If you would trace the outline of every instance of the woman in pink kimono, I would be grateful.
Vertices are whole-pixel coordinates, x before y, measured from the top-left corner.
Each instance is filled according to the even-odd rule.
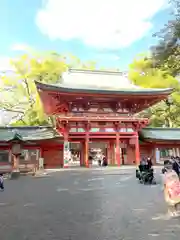
[[[180,182],[179,178],[177,174],[173,169],[172,171],[172,165],[170,164],[169,163],[167,167],[166,165],[166,170],[164,174],[164,190],[165,200],[167,203],[169,207],[169,212],[174,216],[178,214],[179,214],[180,206]]]

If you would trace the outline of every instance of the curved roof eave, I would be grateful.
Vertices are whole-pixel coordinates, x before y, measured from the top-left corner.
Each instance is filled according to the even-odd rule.
[[[48,140],[55,139],[63,136],[59,134],[51,127],[49,126],[23,126],[19,127],[15,126],[16,127],[9,126],[11,127],[0,127],[0,142],[8,142],[14,140],[15,135],[17,140],[17,136],[22,141],[33,141]]]
[[[66,93],[86,93],[97,94],[95,93],[102,94],[108,94],[125,95],[129,94],[134,95],[145,95],[143,94],[149,95],[153,94],[154,95],[168,95],[172,93],[173,92],[173,88],[157,89],[149,88],[151,89],[145,88],[134,88],[130,89],[122,88],[121,89],[115,88],[114,89],[110,88],[102,88],[104,87],[98,88],[92,87],[88,88],[84,86],[80,87],[72,86],[72,87],[64,85],[65,84],[58,84],[60,85],[42,83],[37,81],[35,81],[37,88],[45,91],[61,92]]]
[[[147,128],[149,127],[142,129],[140,132],[140,134],[144,140],[153,141],[153,140],[164,141],[180,141],[180,128]]]

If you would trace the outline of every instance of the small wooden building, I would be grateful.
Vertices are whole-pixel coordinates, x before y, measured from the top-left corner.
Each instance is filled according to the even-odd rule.
[[[141,157],[146,156],[152,156],[153,159],[155,164],[161,164],[165,159],[169,159],[171,155],[172,156],[179,156],[180,158],[180,128],[144,128],[139,133],[140,139],[144,142],[140,142],[140,149]]]
[[[13,140],[15,133],[22,137],[22,148],[19,165],[21,171],[30,171],[36,166],[38,166],[39,162],[39,158],[44,158],[44,166],[48,168],[54,168],[63,166],[63,143],[60,135],[55,132],[51,127],[43,126],[39,126],[35,127],[0,127],[0,172],[7,172],[11,169],[13,156],[12,155],[12,144],[11,140]]]

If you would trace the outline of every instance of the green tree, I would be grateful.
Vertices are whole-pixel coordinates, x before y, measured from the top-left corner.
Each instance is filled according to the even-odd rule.
[[[129,69],[129,78],[137,85],[147,88],[173,88],[178,89],[179,87],[179,82],[174,77],[170,75],[167,71],[152,67],[152,60],[149,58],[144,57],[142,58],[138,58],[134,60],[132,64],[130,64]]]
[[[53,116],[48,118],[45,114],[38,94],[36,88],[34,80],[38,81],[53,84],[60,83],[62,79],[61,76],[63,72],[67,71],[68,68],[92,69],[96,69],[96,62],[93,61],[81,62],[80,59],[70,54],[65,55],[61,55],[55,52],[47,52],[45,53],[39,53],[41,54],[33,53],[25,54],[14,60],[13,59],[11,63],[14,69],[14,72],[12,76],[7,76],[5,73],[2,77],[2,83],[0,86],[0,90],[4,93],[3,102],[1,99],[0,105],[1,109],[5,110],[19,113],[19,120],[13,123],[12,125],[41,125],[51,123],[53,126],[54,122]],[[4,90],[8,89],[8,91]]]
[[[153,67],[161,68],[162,69],[169,72],[171,75],[176,76],[180,74],[180,4],[179,0],[171,0],[170,2],[173,8],[173,12],[172,17],[158,33],[157,33],[153,35],[159,39],[159,40],[158,44],[152,47],[152,55],[151,57],[153,61],[152,62]]]
[[[9,89],[11,90],[6,93],[6,97],[4,101],[1,101],[1,108],[5,110],[13,111],[17,111],[21,112],[22,117],[14,125],[38,125],[47,124],[48,122],[47,116],[44,113],[40,99],[35,86],[34,80],[50,83],[56,83],[61,81],[60,77],[63,72],[67,70],[67,65],[61,56],[53,54],[47,54],[40,57],[36,56],[27,55],[23,55],[17,59],[12,61],[12,65],[14,68],[14,73],[10,76],[7,77],[6,75],[2,78],[1,91],[6,92],[2,90]],[[13,98],[10,97],[13,96]]]
[[[141,116],[150,118],[152,126],[159,127],[176,127],[180,126],[180,116],[179,118],[180,112],[180,85],[177,79],[173,77],[164,70],[152,67],[152,60],[148,58],[142,57],[144,58],[135,59],[133,63],[130,66],[129,73],[129,77],[133,82],[135,84],[142,87],[149,88],[174,88],[174,91],[170,99],[165,101],[162,101],[156,105],[147,109],[139,114]]]

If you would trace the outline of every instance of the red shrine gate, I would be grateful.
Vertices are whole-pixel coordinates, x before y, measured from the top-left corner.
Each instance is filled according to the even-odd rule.
[[[134,160],[137,164],[140,160],[139,143],[138,132],[140,129],[148,124],[148,120],[144,119],[137,119],[129,120],[125,118],[118,118],[118,120],[114,118],[109,119],[109,117],[106,121],[103,117],[99,118],[92,117],[87,119],[83,117],[73,118],[67,120],[67,118],[61,118],[57,117],[57,129],[59,133],[63,134],[65,142],[73,142],[73,141],[81,143],[81,152],[80,165],[88,167],[89,165],[88,157],[89,153],[89,142],[106,142],[108,147],[108,153],[107,151],[108,158],[111,164],[115,164],[115,160],[116,158],[117,165],[120,166],[122,162],[122,157],[123,157],[121,153],[122,145],[125,146],[126,145],[127,151],[132,148],[135,154],[131,160],[132,165]],[[80,132],[77,130],[81,130]],[[96,131],[93,130],[96,129]]]
[[[122,164],[121,153],[122,145],[126,145],[127,151],[132,152],[128,156],[134,159],[128,162],[139,164],[140,159],[139,140],[138,131],[142,128],[148,125],[148,119],[138,118],[134,116],[139,112],[166,98],[172,91],[172,89],[148,89],[140,88],[131,84],[121,73],[97,71],[79,70],[70,70],[69,72],[64,74],[63,83],[58,85],[52,85],[36,82],[36,85],[44,107],[45,111],[48,115],[54,115],[56,119],[56,130],[64,136],[64,153],[66,153],[69,141],[81,142],[81,156],[80,165],[88,167],[89,165],[88,157],[89,149],[89,142],[94,141],[99,141],[106,142],[108,146],[108,157],[111,161],[112,165],[116,161],[118,166]],[[67,159],[64,159],[64,166],[68,166]],[[101,84],[98,86],[99,81]]]

